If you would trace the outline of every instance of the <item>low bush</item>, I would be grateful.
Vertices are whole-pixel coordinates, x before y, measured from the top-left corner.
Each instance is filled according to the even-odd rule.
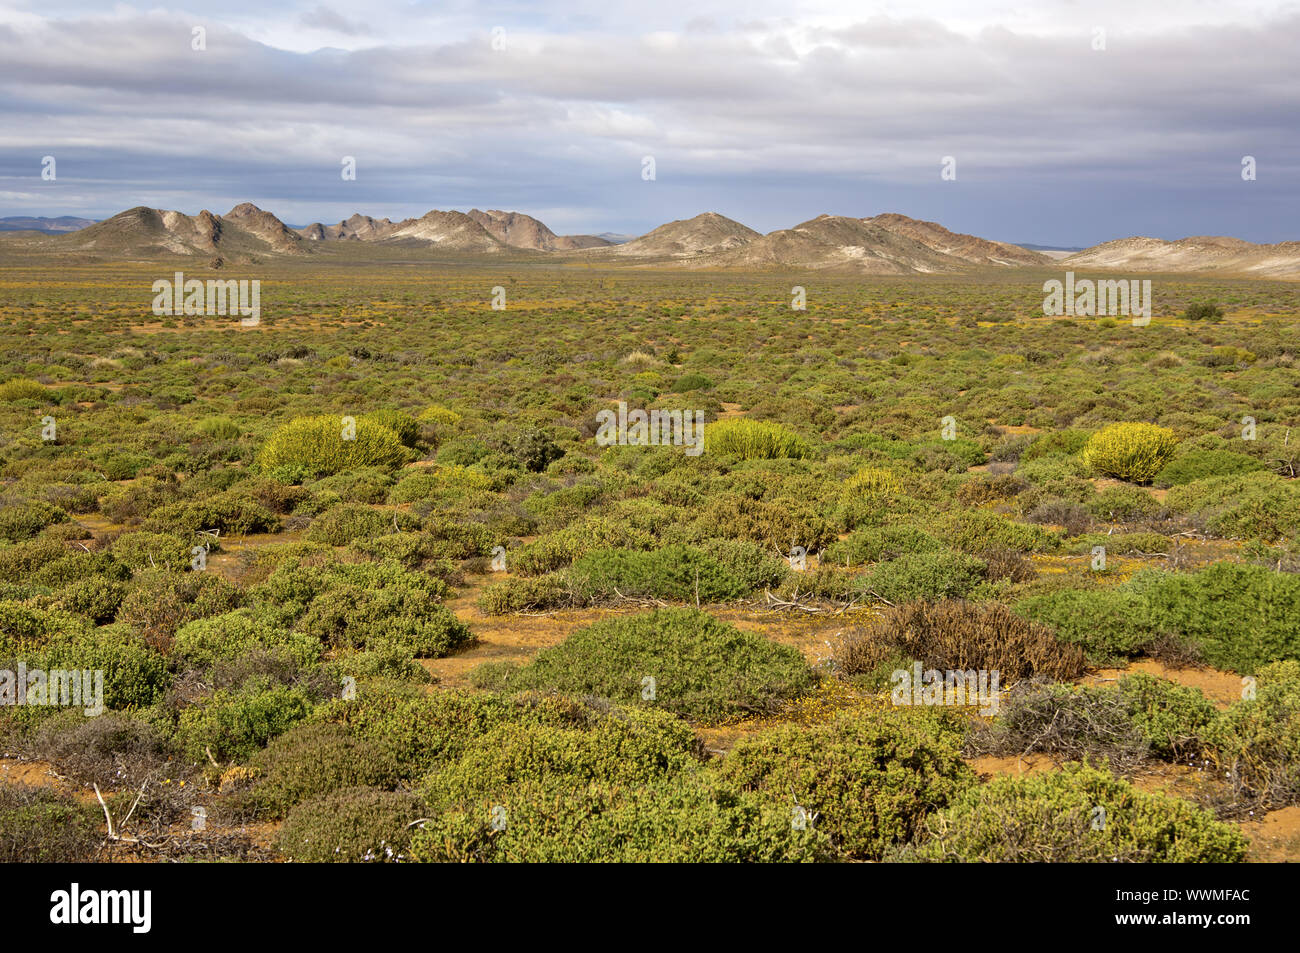
[[[1238,794],[1267,807],[1294,804],[1300,801],[1300,663],[1288,661],[1262,667],[1259,671],[1254,698],[1244,698],[1216,716],[1201,735],[1205,750]]]
[[[1212,477],[1231,476],[1263,469],[1264,465],[1256,459],[1247,455],[1227,450],[1203,450],[1184,453],[1171,460],[1154,476],[1154,482],[1157,486],[1166,487],[1181,485]]]
[[[483,799],[440,812],[421,824],[411,840],[410,855],[422,862],[471,862],[778,863],[828,861],[835,857],[825,833],[811,823],[797,829],[792,827],[790,807],[764,795],[735,791],[717,783],[708,772],[686,772],[652,785],[617,786],[593,784],[564,791],[528,783],[516,785],[505,800]]]
[[[307,540],[335,546],[343,546],[357,540],[364,540],[397,532],[408,531],[419,527],[419,520],[411,514],[397,510],[381,511],[362,504],[343,504],[331,508],[315,520],[306,534]]]
[[[167,741],[153,724],[142,718],[111,712],[87,719],[81,711],[73,711],[66,717],[48,720],[37,729],[31,742],[32,751],[39,757],[55,764],[61,774],[84,785],[97,784],[104,788],[136,785],[171,759]]]
[[[999,672],[1003,687],[1035,675],[1061,680],[1076,678],[1084,672],[1084,655],[1078,648],[1059,642],[1049,628],[1027,621],[999,603],[975,604],[955,599],[936,602],[915,602],[888,609],[880,617],[843,640],[835,653],[836,670],[847,676],[872,673],[886,659],[898,656],[920,660],[925,668],[947,671],[987,670]]]
[[[325,795],[343,788],[360,787],[391,789],[399,782],[403,771],[391,744],[360,739],[338,724],[322,722],[297,723],[253,757],[251,764],[258,776],[246,798],[264,816],[281,817],[295,805],[311,797]]]
[[[373,644],[400,645],[416,657],[441,657],[471,639],[470,631],[441,601],[448,591],[444,582],[409,570],[394,561],[310,565],[293,559],[283,562],[251,595],[259,612],[279,624],[313,636],[330,646],[367,648]]]
[[[1146,603],[1141,596],[1122,586],[1092,590],[1064,589],[1027,597],[1013,606],[1016,613],[1054,629],[1058,639],[1083,649],[1090,663],[1096,665],[1114,664],[1138,653],[1158,636],[1149,622]]]
[[[986,570],[986,564],[973,556],[947,550],[939,550],[934,552],[910,553],[876,564],[863,576],[858,584],[861,593],[895,604],[921,599],[959,598],[969,594],[981,580]]]
[[[79,802],[71,796],[46,788],[6,784],[0,786],[0,863],[56,863],[85,862],[93,860],[103,840],[102,818],[96,805]]]
[[[399,862],[407,859],[413,828],[411,824],[425,813],[419,799],[409,794],[366,787],[349,787],[313,798],[298,805],[289,811],[275,838],[275,846],[292,861],[313,863]]]
[[[933,536],[913,526],[901,525],[876,526],[855,529],[849,536],[828,546],[825,552],[825,560],[829,563],[858,565],[897,558],[906,554],[919,554],[935,552],[944,548],[943,544]]]
[[[59,507],[39,501],[30,501],[20,504],[7,504],[0,507],[0,542],[15,542],[32,538],[49,526],[67,521],[69,517],[65,511]]]
[[[301,667],[319,660],[323,648],[319,639],[306,633],[294,632],[276,625],[268,619],[256,617],[250,609],[239,609],[232,612],[188,622],[176,631],[173,650],[176,658],[191,666],[206,670],[221,660],[232,660],[254,649],[263,649],[290,657]]]
[[[306,689],[281,685],[272,685],[254,680],[241,688],[217,690],[200,703],[181,710],[177,727],[177,740],[187,760],[193,764],[207,765],[210,759],[218,761],[245,761],[270,741],[307,716],[315,699]]]
[[[645,785],[699,764],[700,745],[691,727],[669,712],[633,709],[625,711],[595,712],[583,723],[572,725],[506,722],[471,741],[465,753],[453,763],[436,769],[420,784],[419,793],[434,811],[483,798],[506,798],[511,787],[522,782],[563,791],[594,782],[624,785]]]
[[[1117,862],[1229,863],[1243,861],[1250,842],[1232,826],[1214,820],[1212,815],[1176,798],[1146,793],[1093,767],[1067,764],[1062,770],[1019,777],[1001,777],[958,794],[954,804],[928,818],[925,837],[914,855],[921,860],[959,862]]]
[[[810,728],[783,726],[741,739],[716,769],[726,785],[743,792],[761,793],[790,810],[796,806],[806,811],[810,822],[829,834],[833,846],[849,859],[877,859],[890,848],[909,841],[919,830],[930,812],[938,810],[975,781],[975,774],[961,759],[962,732],[951,719],[897,715],[883,712],[851,717],[843,716],[831,723]]]
[[[785,702],[809,691],[815,677],[798,651],[743,631],[695,609],[663,609],[652,612],[602,621],[575,632],[563,644],[541,651],[529,665],[509,673],[502,687],[598,696],[622,704],[660,708],[697,720],[715,721],[755,712],[772,712]],[[645,679],[653,679],[653,697],[643,697],[650,683]]]

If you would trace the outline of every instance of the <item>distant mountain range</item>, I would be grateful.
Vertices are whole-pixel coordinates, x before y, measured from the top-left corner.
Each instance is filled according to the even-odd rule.
[[[537,218],[518,212],[471,209],[468,213],[436,210],[397,222],[358,214],[332,225],[316,222],[296,230],[252,203],[242,203],[222,217],[205,210],[196,215],[138,206],[99,222],[72,218],[0,218],[0,262],[7,255],[65,255],[81,260],[107,260],[200,257],[234,263],[281,257],[288,259],[355,254],[348,249],[372,248],[371,256],[407,258],[491,258],[527,256],[579,263],[707,269],[802,270],[871,275],[942,274],[981,268],[1051,267],[1068,269],[1237,273],[1271,277],[1300,277],[1300,242],[1260,245],[1233,238],[1205,237],[1166,241],[1149,238],[1127,238],[1080,250],[1005,243],[950,231],[940,225],[889,212],[864,219],[823,214],[793,227],[763,234],[713,211],[667,223],[637,238],[623,235],[557,235]]]
[[[78,230],[93,224],[96,220],[66,216],[52,218],[42,217],[12,216],[0,218],[0,231],[36,231],[50,233],[64,233]]]

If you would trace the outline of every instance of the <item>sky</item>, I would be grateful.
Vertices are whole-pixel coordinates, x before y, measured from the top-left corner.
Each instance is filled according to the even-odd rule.
[[[248,200],[295,225],[336,222],[356,212],[397,220],[437,209],[504,209],[532,213],[558,233],[642,233],[664,222],[714,210],[765,233],[825,213],[859,217],[894,211],[995,240],[1081,247],[1124,236],[1230,235],[1264,243],[1300,238],[1300,2],[910,0],[898,3],[779,0],[550,0],[544,3],[398,0],[128,4],[0,0],[0,214],[104,217],[137,205],[221,214]],[[345,156],[355,160],[355,178],[343,177]]]

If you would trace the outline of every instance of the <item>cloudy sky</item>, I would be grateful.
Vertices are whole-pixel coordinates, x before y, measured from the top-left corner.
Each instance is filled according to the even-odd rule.
[[[1224,233],[1267,243],[1300,237],[1300,2],[987,0],[729,0],[549,0],[545,3],[399,0],[129,4],[0,0],[0,215],[76,215],[99,218],[136,205],[220,212],[250,200],[294,224],[337,221],[356,211],[399,219],[441,209],[500,208],[533,213],[558,232],[639,232],[711,209],[768,232],[827,212],[861,217],[891,210],[999,240],[1082,246],[1135,233],[1165,238]],[[1255,157],[1256,180],[1242,179],[1243,156]],[[356,158],[356,180],[340,175],[344,156]],[[55,156],[55,179],[41,178],[44,156]],[[654,157],[654,180],[642,178],[646,156]],[[944,157],[952,157],[956,178],[943,179]]]

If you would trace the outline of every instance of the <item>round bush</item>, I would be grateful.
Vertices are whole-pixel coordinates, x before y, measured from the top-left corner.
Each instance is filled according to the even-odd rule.
[[[1136,483],[1150,483],[1172,457],[1178,442],[1172,430],[1147,423],[1118,423],[1106,427],[1092,436],[1084,447],[1082,455],[1085,462],[1105,475]]]
[[[365,787],[351,787],[317,797],[298,805],[289,812],[276,837],[276,846],[292,861],[314,863],[399,862],[406,859],[412,833],[411,824],[425,813],[418,799],[408,794]]]
[[[709,452],[731,454],[745,460],[789,458],[803,459],[812,456],[811,447],[800,437],[780,424],[770,421],[758,421],[745,418],[733,418],[715,422],[706,426],[704,436],[704,447]]]
[[[248,800],[267,816],[278,817],[305,799],[326,794],[342,788],[361,786],[388,789],[395,787],[402,774],[393,745],[384,741],[361,740],[339,724],[312,722],[296,725],[274,740],[253,758],[252,765],[260,773]]]
[[[330,475],[344,470],[371,467],[396,470],[410,459],[410,453],[397,434],[385,426],[363,416],[355,420],[354,439],[344,439],[344,423],[341,416],[324,415],[296,419],[278,429],[265,443],[258,457],[259,465],[267,471],[280,467],[298,467],[317,476]]]
[[[810,815],[821,815],[814,823],[829,834],[833,845],[846,855],[858,859],[877,858],[891,847],[907,842],[917,833],[929,813],[939,809],[975,781],[975,774],[959,757],[964,734],[952,720],[882,713],[840,718],[830,724],[807,728],[786,725],[739,741],[717,769],[726,784],[739,790],[765,793],[775,801],[801,807]]]

